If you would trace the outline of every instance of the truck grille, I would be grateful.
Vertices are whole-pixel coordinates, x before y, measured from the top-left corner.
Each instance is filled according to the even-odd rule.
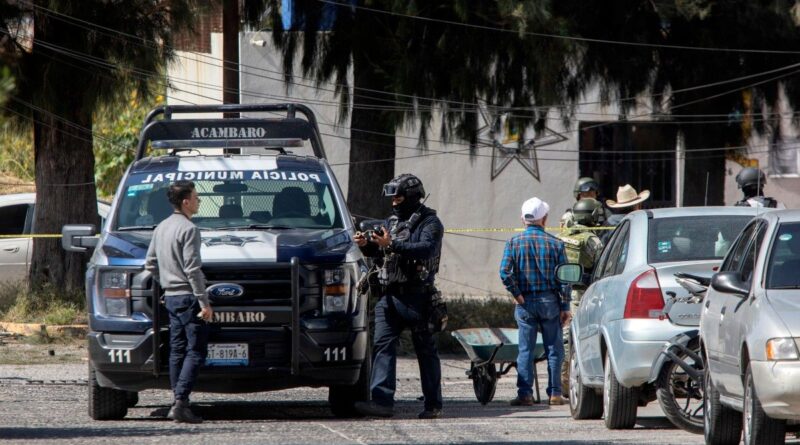
[[[244,288],[244,294],[239,298],[225,300],[225,304],[263,304],[270,305],[274,304],[285,305],[291,304],[291,271],[290,267],[260,268],[251,268],[203,267],[208,286],[219,283],[236,283]],[[303,282],[302,277],[300,285],[302,286]]]

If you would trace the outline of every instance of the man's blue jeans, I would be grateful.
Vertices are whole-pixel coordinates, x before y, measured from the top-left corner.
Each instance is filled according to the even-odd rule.
[[[523,296],[525,300],[524,305],[517,305],[515,309],[515,317],[519,330],[519,352],[517,360],[517,384],[519,397],[530,397],[533,393],[533,379],[534,353],[537,336],[537,330],[541,332],[548,363],[548,383],[546,391],[548,396],[558,396],[562,394],[560,378],[560,370],[564,355],[562,330],[560,318],[560,299],[558,295],[552,292],[542,292]]]
[[[200,368],[203,364],[208,352],[207,348],[210,329],[209,324],[197,317],[200,307],[196,297],[190,293],[186,295],[170,296],[165,297],[165,303],[170,319],[170,381],[174,394],[175,400],[188,401]]]

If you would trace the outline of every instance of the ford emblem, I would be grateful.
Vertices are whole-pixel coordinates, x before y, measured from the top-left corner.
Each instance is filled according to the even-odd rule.
[[[240,285],[233,283],[219,283],[208,287],[207,290],[209,296],[217,298],[236,298],[242,296],[244,293],[244,288]]]

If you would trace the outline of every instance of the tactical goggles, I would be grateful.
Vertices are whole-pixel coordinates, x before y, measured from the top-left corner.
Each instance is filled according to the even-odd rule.
[[[594,182],[588,182],[579,186],[577,191],[580,192],[598,191],[599,189],[598,185]]]
[[[400,184],[391,182],[383,185],[383,196],[392,197],[403,194],[398,192],[400,192]]]

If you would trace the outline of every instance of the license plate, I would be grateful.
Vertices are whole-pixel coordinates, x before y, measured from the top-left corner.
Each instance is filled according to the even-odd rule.
[[[240,343],[212,343],[208,345],[208,355],[205,362],[205,366],[246,366],[249,364],[248,345]]]

